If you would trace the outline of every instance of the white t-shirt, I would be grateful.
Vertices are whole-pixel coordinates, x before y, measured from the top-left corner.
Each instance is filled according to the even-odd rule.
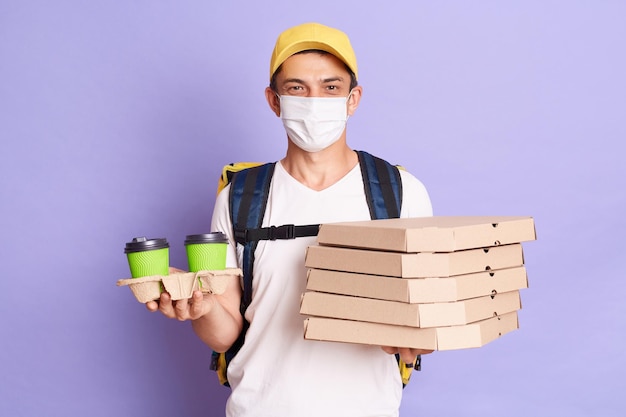
[[[381,347],[308,340],[303,339],[303,316],[299,314],[300,300],[306,284],[305,251],[308,246],[316,244],[315,236],[288,240],[260,241],[255,253],[252,301],[245,314],[250,326],[246,334],[245,344],[228,366],[228,379],[233,391],[227,403],[227,416],[248,417],[360,416],[397,416],[401,399],[402,385],[395,357],[384,352]],[[362,176],[358,165],[343,178],[323,191],[315,191],[303,185],[287,173],[281,164],[277,162],[271,184],[263,226],[290,224],[302,225],[346,221],[369,220],[370,216],[364,193]],[[430,200],[424,185],[412,175],[401,170],[403,197],[401,217],[418,217],[433,215]],[[235,267],[240,263],[243,250],[240,245],[236,256],[228,205],[228,187],[218,195],[212,222],[212,231],[223,231],[230,239],[228,266]]]

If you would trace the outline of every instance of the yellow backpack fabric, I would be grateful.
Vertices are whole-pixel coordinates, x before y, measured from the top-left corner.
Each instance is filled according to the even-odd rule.
[[[217,194],[219,194],[223,188],[225,188],[229,184],[233,174],[241,170],[257,166],[264,164],[260,162],[238,162],[229,164],[223,167],[222,173],[218,181]]]

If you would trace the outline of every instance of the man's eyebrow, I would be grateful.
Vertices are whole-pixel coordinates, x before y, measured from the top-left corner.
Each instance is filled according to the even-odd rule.
[[[284,80],[284,83],[294,83],[305,84],[303,80],[302,79],[294,78],[289,78]]]
[[[331,83],[336,82],[341,82],[345,79],[344,78],[340,76],[335,76],[333,77],[325,78],[321,80],[323,84]],[[303,79],[295,78],[288,78],[283,81],[283,83],[294,83],[301,84],[305,85],[306,83]]]

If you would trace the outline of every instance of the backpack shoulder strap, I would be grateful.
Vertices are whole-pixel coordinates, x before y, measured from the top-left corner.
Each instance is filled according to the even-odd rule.
[[[243,293],[240,305],[240,310],[243,317],[247,307],[250,303],[252,298],[252,271],[255,251],[258,241],[250,240],[242,241],[240,237],[242,230],[253,229],[260,228],[263,220],[271,181],[276,163],[267,163],[231,172],[228,176],[221,179],[224,183],[222,187],[230,183],[231,187],[229,191],[229,208],[231,221],[236,241],[243,245]],[[210,368],[217,371],[219,381],[222,385],[229,386],[226,372],[229,363],[242,346],[249,323],[244,319],[242,331],[232,346],[224,353],[213,352]]]
[[[260,228],[262,224],[268,197],[269,189],[275,166],[274,162],[242,170],[233,175],[229,197],[231,218],[236,242],[244,244],[243,263],[242,267],[243,273],[243,284],[244,292],[242,301],[244,309],[251,301],[252,266],[254,262],[254,253],[258,240],[246,240],[246,230]]]
[[[379,219],[396,218],[400,217],[402,202],[402,184],[399,171],[397,167],[380,158],[374,156],[364,151],[356,151],[358,156],[361,171],[364,183],[366,198],[370,211],[371,220]]]

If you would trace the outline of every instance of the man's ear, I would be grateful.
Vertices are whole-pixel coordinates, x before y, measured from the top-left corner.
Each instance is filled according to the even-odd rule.
[[[277,95],[270,87],[266,87],[265,92],[266,99],[271,109],[276,115],[278,117],[280,117],[280,101]]]
[[[347,102],[347,112],[349,116],[353,115],[358,107],[363,91],[361,86],[357,86],[352,89],[351,93]]]

